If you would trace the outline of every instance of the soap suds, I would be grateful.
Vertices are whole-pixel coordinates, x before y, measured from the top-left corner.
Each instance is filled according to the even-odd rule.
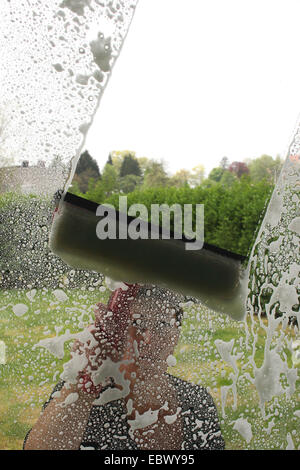
[[[12,307],[13,313],[18,317],[20,317],[24,315],[28,312],[28,308],[25,304],[19,303],[21,304],[17,304]]]
[[[251,425],[247,420],[247,419],[242,418],[238,418],[235,422],[233,428],[235,430],[237,430],[246,441],[249,444],[253,436],[252,435],[252,430]]]
[[[177,361],[175,357],[176,356],[170,355],[169,355],[166,360],[168,366],[171,367],[175,367],[177,363]]]

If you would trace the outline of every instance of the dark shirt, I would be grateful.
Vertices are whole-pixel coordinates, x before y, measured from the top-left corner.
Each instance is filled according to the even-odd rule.
[[[178,399],[178,404],[181,408],[180,416],[182,420],[183,436],[183,442],[180,450],[224,450],[225,447],[220,428],[216,407],[212,398],[205,388],[182,380],[170,375],[168,376],[176,391]],[[126,408],[124,400],[120,399],[101,405],[93,405],[90,414],[87,426],[79,449],[112,450],[138,450],[136,443],[130,437],[130,427],[127,421]],[[61,389],[64,383],[60,381],[53,391],[48,402],[44,404],[44,409],[52,398],[53,393]],[[23,444],[25,444],[28,433]]]

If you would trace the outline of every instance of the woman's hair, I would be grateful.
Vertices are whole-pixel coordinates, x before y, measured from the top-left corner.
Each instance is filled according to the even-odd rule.
[[[167,308],[175,309],[175,317],[177,322],[181,325],[183,316],[183,310],[180,304],[184,302],[184,297],[179,294],[172,291],[166,288],[163,288],[152,285],[142,285],[139,290],[135,298],[136,302],[150,305],[154,303],[159,308],[163,310]]]

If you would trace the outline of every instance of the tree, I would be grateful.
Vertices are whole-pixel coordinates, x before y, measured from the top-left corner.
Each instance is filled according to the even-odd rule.
[[[113,165],[112,156],[111,152],[110,154],[109,152],[108,161],[107,159],[107,164]]]
[[[228,157],[225,156],[221,159],[219,167],[223,169],[223,170],[227,170],[229,167],[230,163]]]
[[[98,203],[102,203],[106,196],[103,185],[103,180],[99,178],[96,182],[92,177],[89,182],[89,186],[87,191],[85,195],[86,198],[90,200]]]
[[[138,160],[134,151],[124,150],[115,150],[110,153],[110,157],[112,157],[108,159],[107,163],[110,163],[110,159],[116,169],[118,174],[120,174],[121,167],[125,156],[130,155],[134,158]]]
[[[141,157],[137,158],[139,165],[141,169],[142,175],[144,175],[147,169],[151,166],[152,160],[146,157]]]
[[[101,183],[101,187],[102,187],[106,197],[110,196],[110,195],[119,190],[118,178],[118,174],[116,169],[114,165],[108,164],[106,164],[103,171]]]
[[[81,193],[78,182],[73,178],[71,186],[68,188],[68,192],[76,195],[81,196]]]
[[[127,175],[135,175],[139,177],[142,175],[141,170],[138,162],[136,158],[131,154],[126,154],[128,155],[125,155],[121,165],[120,172],[119,174],[121,178]]]
[[[232,162],[229,167],[229,171],[233,173],[239,178],[241,178],[241,176],[249,173],[249,169],[246,163],[242,162],[234,161],[236,162]]]
[[[126,194],[133,192],[141,183],[142,177],[133,174],[129,174],[119,179],[119,190]]]
[[[190,185],[193,187],[199,186],[203,182],[205,174],[205,168],[203,164],[199,164],[193,168],[191,174],[189,181]]]
[[[209,178],[205,178],[201,184],[201,188],[205,189],[208,188],[209,188],[219,183],[217,183],[217,182]]]
[[[176,187],[178,188],[188,184],[190,180],[191,176],[191,174],[188,170],[184,169],[180,169],[182,170],[178,170],[170,179],[170,186]]]
[[[250,174],[251,179],[256,182],[260,181],[264,179],[272,183],[276,183],[278,177],[282,167],[283,163],[279,155],[274,159],[268,155],[262,155],[261,157],[251,160],[248,163]]]
[[[75,174],[74,179],[77,183],[79,188],[82,193],[86,193],[88,190],[89,181],[92,177],[95,181],[101,178],[100,171],[96,160],[90,156],[89,152],[87,150],[81,154],[79,161],[78,161]]]
[[[208,176],[208,179],[213,181],[218,182],[220,181],[225,170],[224,169],[220,167],[217,167],[212,169]]]
[[[88,169],[89,169],[95,174],[95,178],[99,178],[100,177],[100,173],[99,168],[97,162],[94,158],[93,159],[87,150],[86,151],[82,153],[77,164],[76,170],[76,174],[79,175],[86,171]]]
[[[224,170],[221,178],[219,182],[222,186],[227,187],[229,187],[233,185],[236,180],[237,182],[237,176],[233,173],[228,170]]]
[[[162,162],[159,162],[152,160],[148,166],[148,167],[145,172],[143,185],[146,187],[154,187],[165,186],[169,183],[169,179]]]

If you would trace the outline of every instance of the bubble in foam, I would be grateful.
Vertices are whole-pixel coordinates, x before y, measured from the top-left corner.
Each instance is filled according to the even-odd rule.
[[[67,295],[63,290],[59,289],[55,289],[53,292],[54,295],[56,299],[60,302],[64,302],[68,300],[68,296]]]
[[[92,0],[63,0],[63,1],[60,5],[61,8],[67,8],[77,15],[82,16],[84,16],[85,9],[86,7],[90,7],[91,1]]]
[[[171,367],[175,367],[177,363],[177,361],[175,357],[176,356],[170,355],[169,355],[166,360],[168,366]]]
[[[252,429],[251,425],[247,420],[247,419],[242,418],[238,418],[235,422],[233,428],[235,430],[237,430],[246,441],[248,443],[250,442],[253,436],[252,435]]]
[[[296,217],[290,224],[288,228],[289,228],[290,231],[294,231],[295,232],[299,235],[300,235],[300,217]]]
[[[79,396],[79,394],[75,392],[73,392],[68,395],[63,403],[61,403],[60,407],[65,407],[70,405],[74,403],[78,400]]]
[[[32,289],[32,290],[26,293],[27,298],[32,302],[33,301],[37,291],[35,290],[37,289]]]
[[[107,287],[109,290],[113,291],[120,288],[125,291],[128,290],[128,286],[122,282],[120,281],[115,281],[108,277],[105,277],[105,283]]]
[[[287,436],[287,443],[286,450],[295,450],[295,446],[291,435],[288,431]]]
[[[105,38],[102,33],[98,33],[98,38],[90,42],[90,48],[93,55],[94,61],[98,66],[101,71],[106,72],[110,71],[111,65],[112,54],[111,43],[111,38]]]
[[[53,64],[54,69],[58,72],[62,72],[64,69],[62,65],[58,63],[57,64]]]
[[[28,308],[25,304],[21,303],[20,303],[13,306],[12,309],[14,313],[17,317],[20,317],[24,315],[28,312]]]

